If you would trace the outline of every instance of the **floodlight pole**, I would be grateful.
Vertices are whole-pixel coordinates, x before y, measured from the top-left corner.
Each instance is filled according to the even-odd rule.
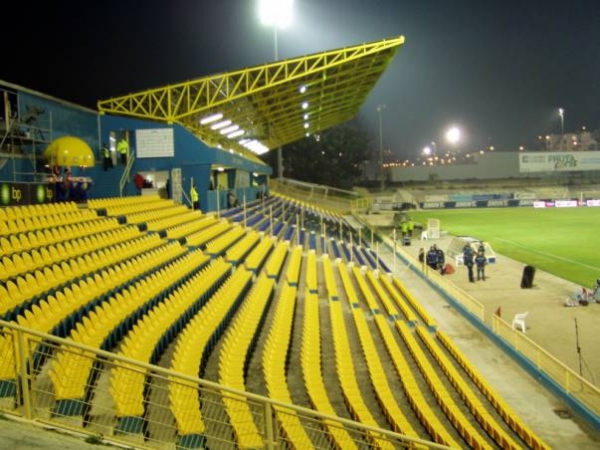
[[[385,107],[385,104],[379,104],[376,109],[378,113],[379,125],[379,155],[380,177],[380,189],[383,193],[385,186],[384,178],[383,159],[383,155],[382,132],[382,111]]]
[[[282,148],[280,145],[277,150],[277,172],[278,178],[283,179],[283,165]],[[274,61],[277,62],[278,58],[278,40],[277,25],[274,25],[273,28],[274,53]]]

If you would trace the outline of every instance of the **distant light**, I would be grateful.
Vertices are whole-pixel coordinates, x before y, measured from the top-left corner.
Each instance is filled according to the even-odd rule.
[[[480,154],[484,154],[484,151],[482,150],[480,150]]]
[[[490,151],[494,151],[495,149],[495,147],[494,146],[490,146],[489,149]]]
[[[303,116],[304,120],[308,120],[309,116],[308,112],[307,114],[306,112]]]
[[[562,117],[564,116],[564,110],[563,108],[559,108],[559,116]]]
[[[269,26],[273,26],[279,28],[286,28],[291,22],[292,18],[293,0],[260,0],[259,5],[259,15],[263,24]]]
[[[302,109],[307,109],[309,107],[309,103],[307,102],[303,102],[301,106],[302,106]]]
[[[304,128],[307,129],[309,128],[309,123],[304,123]]]
[[[423,154],[429,156],[427,155],[431,155],[432,151],[430,147],[426,146],[423,150]]]
[[[519,149],[521,151],[523,151],[524,150],[524,146],[520,146]]]
[[[200,124],[203,125],[205,125],[222,119],[223,118],[223,114],[221,113],[215,113],[200,120]]]
[[[219,167],[218,166],[217,171],[222,172],[224,172],[224,168],[223,167]]]
[[[232,154],[234,154],[234,150],[233,149],[229,149],[229,153]]]
[[[461,138],[461,132],[459,128],[454,126],[449,129],[446,133],[446,139],[452,144],[456,144]]]
[[[228,126],[232,124],[232,121],[230,120],[224,120],[226,121],[219,122],[211,126],[212,131],[213,130],[217,130],[224,127]]]
[[[303,94],[306,92],[307,88],[307,86],[306,85],[302,85],[299,89],[299,91],[302,95]]]

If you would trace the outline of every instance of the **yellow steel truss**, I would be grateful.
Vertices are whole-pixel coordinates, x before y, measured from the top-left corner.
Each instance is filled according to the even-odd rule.
[[[97,102],[100,112],[181,124],[211,146],[248,153],[240,143],[242,139],[256,139],[270,150],[297,140],[308,134],[318,133],[353,117],[404,41],[404,36],[393,38],[286,60],[226,73],[219,74]],[[244,132],[233,138],[221,133],[222,129],[212,129],[213,124],[201,125],[200,120],[215,113],[223,114],[223,120],[229,120]]]

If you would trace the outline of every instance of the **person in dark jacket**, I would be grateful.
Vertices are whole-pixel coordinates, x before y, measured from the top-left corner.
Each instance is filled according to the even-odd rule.
[[[468,244],[467,243],[463,249],[463,261],[468,270],[468,274],[469,282],[475,282],[474,278],[473,267],[474,264],[473,251],[470,245]]]
[[[485,281],[485,267],[487,263],[487,260],[483,251],[479,251],[474,261],[477,269],[477,278],[478,282],[480,280]]]

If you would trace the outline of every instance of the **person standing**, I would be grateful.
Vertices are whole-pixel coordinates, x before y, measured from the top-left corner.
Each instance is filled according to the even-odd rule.
[[[477,278],[478,282],[480,280],[485,281],[485,267],[487,263],[487,260],[483,251],[479,251],[476,257],[475,258],[475,262],[477,270]]]
[[[426,255],[426,262],[429,267],[435,270],[437,269],[437,248],[435,244],[431,246]]]
[[[102,147],[103,165],[104,171],[108,171],[108,169],[112,167],[112,162],[110,152],[110,150],[107,144],[105,142]]]
[[[193,182],[190,192],[190,196],[192,203],[192,209],[195,210],[199,210],[200,208],[199,200],[199,196],[198,192],[196,188],[196,184],[194,183]]]
[[[437,268],[440,272],[441,276],[445,274],[445,256],[444,252],[441,248],[437,248],[436,255],[437,264]]]
[[[471,246],[467,243],[463,249],[463,261],[468,270],[468,276],[469,282],[475,282],[474,278],[473,267],[474,263],[473,252]]]
[[[122,164],[126,165],[127,163],[127,159],[129,151],[129,145],[127,141],[123,136],[119,141],[117,146],[117,150],[121,157],[121,160]]]

